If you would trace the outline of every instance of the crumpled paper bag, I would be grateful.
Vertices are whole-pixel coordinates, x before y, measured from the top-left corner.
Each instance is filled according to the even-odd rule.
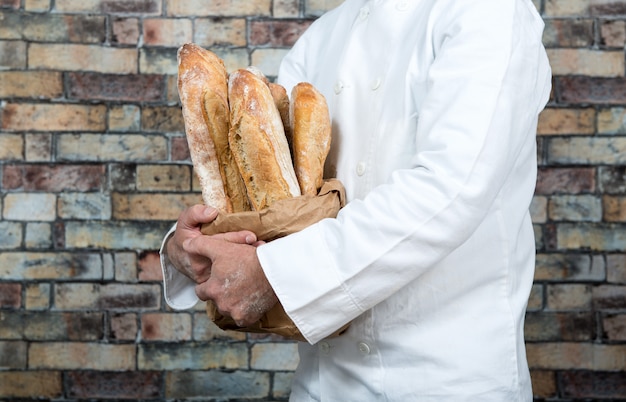
[[[201,229],[202,234],[211,235],[230,231],[249,230],[255,233],[258,239],[268,242],[301,230],[325,218],[335,218],[338,212],[345,204],[345,189],[339,180],[331,179],[324,182],[317,196],[302,196],[278,201],[262,211],[250,211],[228,214],[220,214],[213,222],[203,225]],[[220,329],[257,333],[273,333],[293,340],[306,341],[296,326],[286,313],[279,302],[258,321],[250,326],[244,327],[237,326],[232,318],[219,313],[214,303],[208,300],[206,308],[209,317]],[[348,323],[334,333],[330,337],[338,336],[348,328]]]

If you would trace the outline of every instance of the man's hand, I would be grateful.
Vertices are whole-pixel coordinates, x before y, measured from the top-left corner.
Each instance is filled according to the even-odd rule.
[[[212,300],[221,314],[231,317],[239,327],[250,325],[259,320],[263,314],[272,308],[278,300],[265,275],[256,254],[256,246],[263,242],[256,242],[252,245],[232,241],[232,237],[236,237],[243,235],[239,232],[212,236],[204,236],[191,238],[185,242],[185,249],[192,255],[205,254],[211,262],[210,276],[206,281],[196,286],[196,293],[201,300]]]
[[[218,213],[216,209],[200,205],[195,205],[183,211],[179,217],[175,233],[168,241],[166,245],[168,258],[177,270],[189,277],[197,283],[205,282],[211,276],[211,260],[206,253],[206,250],[198,249],[188,250],[186,246],[190,240],[200,237],[209,237],[202,234],[200,230],[202,224],[211,222],[217,217]],[[249,231],[241,231],[222,234],[213,236],[215,238],[237,243],[250,244],[255,244],[257,240],[255,234]]]

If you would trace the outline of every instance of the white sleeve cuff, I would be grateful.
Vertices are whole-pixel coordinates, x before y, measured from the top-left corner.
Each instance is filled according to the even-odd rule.
[[[177,228],[175,224],[165,236],[162,243],[160,251],[160,259],[163,276],[164,296],[166,302],[168,306],[175,310],[183,310],[192,308],[200,301],[195,292],[195,282],[177,270],[170,262],[166,252],[166,247],[167,242]]]

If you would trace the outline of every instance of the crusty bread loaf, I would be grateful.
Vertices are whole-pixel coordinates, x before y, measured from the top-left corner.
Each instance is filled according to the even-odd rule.
[[[277,200],[301,195],[294,170],[282,122],[267,84],[253,72],[240,68],[229,75],[228,92],[231,116],[230,121],[229,144],[244,181],[252,209],[261,210]]]
[[[249,204],[241,176],[229,148],[228,137],[230,117],[228,101],[228,75],[222,60],[215,54],[194,44],[185,44],[178,50],[178,87],[181,100],[186,133],[193,165],[201,185],[204,203],[226,212],[236,212],[250,210]]]
[[[225,85],[227,86],[227,74],[222,60],[198,46],[193,44],[185,44],[177,52],[178,66],[178,89],[181,102],[186,134],[194,170],[198,177],[202,190],[202,195],[204,203],[223,211],[229,210],[228,201],[220,172],[220,167],[215,146],[211,138],[207,124],[204,99],[206,91],[212,91],[215,97],[219,99],[219,92],[227,100],[227,93],[223,93]],[[220,116],[216,114],[213,118],[215,128],[228,124],[228,114]]]
[[[293,87],[291,95],[290,116],[292,131],[293,162],[302,195],[316,195],[321,187],[323,182],[324,164],[330,148],[331,138],[331,126],[328,107],[324,96],[310,83],[302,82]]]
[[[282,85],[275,83],[269,82],[268,85],[275,104],[281,118],[285,132],[285,136],[287,140],[290,150],[292,159],[293,159],[292,138],[292,133],[290,119],[289,114],[290,102],[289,97],[286,90]]]

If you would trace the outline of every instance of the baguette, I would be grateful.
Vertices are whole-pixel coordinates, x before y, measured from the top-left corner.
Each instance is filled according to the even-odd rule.
[[[292,125],[293,159],[294,167],[302,195],[316,195],[323,184],[324,165],[330,148],[331,138],[331,126],[329,113],[326,101],[323,95],[310,83],[302,82],[293,87],[291,95],[290,114],[290,120]]]
[[[245,69],[241,69],[231,72],[228,83],[228,93],[230,109],[230,119],[229,144],[245,185],[250,203],[254,210],[261,210],[278,200],[297,196],[301,194],[293,166],[282,122],[268,86],[257,74]]]
[[[286,89],[280,84],[269,82],[268,85],[273,99],[282,121],[291,156],[293,160],[293,138],[289,114],[290,102]]]
[[[204,203],[225,212],[236,212],[250,210],[249,204],[241,176],[229,148],[228,139],[230,115],[228,101],[228,76],[223,61],[213,53],[194,44],[185,44],[178,50],[178,83],[187,140],[194,169],[199,179]]]

